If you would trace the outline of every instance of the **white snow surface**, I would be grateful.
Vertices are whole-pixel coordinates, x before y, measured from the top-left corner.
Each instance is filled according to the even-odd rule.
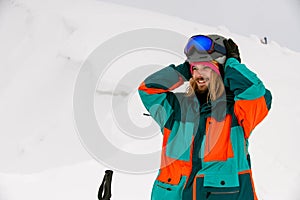
[[[32,200],[97,199],[98,188],[107,167],[93,159],[82,145],[77,133],[73,113],[73,95],[75,82],[81,66],[92,51],[108,39],[123,32],[145,28],[157,28],[175,31],[188,37],[194,34],[217,33],[234,39],[239,45],[243,62],[261,78],[267,88],[271,90],[273,97],[272,109],[267,117],[254,131],[250,140],[250,152],[252,156],[253,175],[257,194],[261,200],[299,200],[300,171],[298,164],[300,164],[298,125],[300,121],[300,108],[297,104],[300,97],[299,73],[300,53],[283,48],[274,41],[265,46],[256,35],[245,37],[231,32],[225,26],[211,27],[156,13],[92,0],[55,0],[49,1],[27,0],[9,0],[0,2],[0,118],[1,122],[0,131],[0,200],[11,200],[28,199]],[[95,93],[97,118],[106,122],[103,128],[118,133],[118,128],[114,123],[110,109],[100,105],[110,105],[111,97],[117,93],[130,97],[129,110],[133,123],[147,126],[152,120],[140,114],[145,111],[135,91],[128,90],[127,84],[120,86],[118,92],[114,90],[115,82],[112,75],[103,79],[102,87]],[[125,173],[115,169],[112,184],[113,200],[149,199],[153,182],[157,172],[139,174]],[[130,152],[153,151],[159,149],[161,144],[161,137],[158,133],[154,138],[147,140],[137,140],[133,142],[123,135],[115,136],[108,136],[110,141],[120,148]],[[169,59],[158,56],[159,65],[179,64],[183,61],[177,58]],[[127,68],[119,67],[119,71],[126,75]],[[149,64],[142,56],[138,62]],[[145,77],[136,77],[141,80]]]

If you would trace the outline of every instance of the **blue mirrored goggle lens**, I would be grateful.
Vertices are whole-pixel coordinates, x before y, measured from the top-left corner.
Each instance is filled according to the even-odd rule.
[[[188,52],[191,48],[193,46],[199,51],[210,51],[212,48],[213,43],[212,39],[206,36],[200,35],[199,36],[195,36],[189,39],[188,44],[187,44],[185,49],[185,53],[189,53]]]

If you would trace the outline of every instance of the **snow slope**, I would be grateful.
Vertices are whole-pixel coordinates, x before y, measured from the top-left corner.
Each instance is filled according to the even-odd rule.
[[[158,28],[177,32],[187,37],[197,33],[216,33],[232,38],[239,44],[243,62],[251,69],[256,72],[273,94],[273,105],[269,116],[255,130],[250,142],[254,177],[258,195],[262,200],[300,199],[300,194],[297,189],[300,183],[300,172],[298,166],[300,159],[296,152],[299,152],[297,125],[300,120],[300,107],[296,105],[300,96],[298,80],[300,53],[279,46],[276,42],[272,41],[267,45],[263,45],[256,36],[243,37],[230,32],[226,27],[210,27],[147,11],[89,0],[69,0],[45,2],[34,0],[9,0],[0,2],[0,56],[0,118],[1,122],[0,155],[1,159],[0,170],[0,200],[29,199],[95,199],[104,172],[109,166],[96,162],[83,146],[76,130],[73,107],[73,94],[77,76],[82,65],[91,53],[100,45],[114,36],[129,31],[147,28]],[[145,153],[159,150],[161,138],[153,124],[154,136],[145,139],[128,137],[118,125],[112,112],[111,102],[115,100],[128,99],[116,105],[126,103],[129,108],[128,112],[132,123],[145,127],[150,126],[151,120],[141,114],[144,110],[136,94],[134,83],[144,79],[145,74],[131,77],[132,81],[122,82],[123,78],[136,68],[155,63],[154,71],[160,67],[171,63],[178,64],[182,62],[183,54],[179,56],[170,55],[159,51],[144,50],[123,57],[114,63],[112,73],[106,72],[99,83],[95,96],[95,113],[109,141],[123,151]],[[152,183],[156,175],[155,171],[139,174],[127,173],[116,170],[113,179],[113,199],[149,199]],[[134,64],[130,70],[126,66],[132,63]]]

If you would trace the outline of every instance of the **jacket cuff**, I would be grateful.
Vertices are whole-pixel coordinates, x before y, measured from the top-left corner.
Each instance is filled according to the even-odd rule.
[[[189,80],[192,76],[190,70],[190,63],[189,65],[188,61],[185,61],[184,63],[177,66],[173,65],[171,65],[172,68],[178,72],[179,72],[179,74],[183,76],[186,81],[190,81]]]

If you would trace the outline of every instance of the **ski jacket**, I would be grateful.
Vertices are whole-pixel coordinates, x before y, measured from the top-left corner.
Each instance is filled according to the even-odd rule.
[[[229,58],[226,62],[224,68],[224,83],[227,94],[214,101],[210,101],[201,105],[198,99],[194,96],[187,96],[183,93],[171,92],[190,78],[189,67],[187,62],[177,66],[171,65],[164,68],[146,78],[139,88],[139,93],[143,104],[160,127],[163,137],[161,164],[158,175],[154,183],[151,196],[151,200],[193,200],[217,199],[244,200],[252,200],[257,199],[251,175],[250,157],[248,151],[248,139],[255,127],[263,120],[270,110],[272,97],[270,91],[265,88],[261,80],[243,64],[239,63],[235,58]]]

